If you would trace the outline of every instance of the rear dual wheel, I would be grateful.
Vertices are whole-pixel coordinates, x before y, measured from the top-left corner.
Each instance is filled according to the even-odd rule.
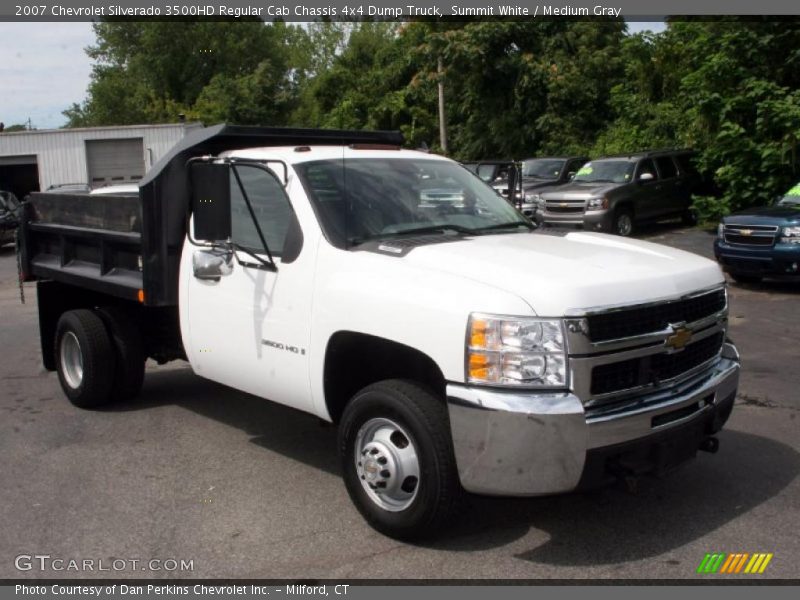
[[[55,354],[58,377],[63,391],[74,405],[83,408],[96,408],[115,400],[131,399],[137,395],[142,385],[145,358],[140,334],[132,322],[123,311],[115,308],[106,308],[98,310],[78,309],[65,312],[58,321],[55,338]]]

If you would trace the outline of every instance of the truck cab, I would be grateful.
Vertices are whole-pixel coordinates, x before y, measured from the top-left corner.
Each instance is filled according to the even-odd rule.
[[[738,354],[727,338],[727,293],[718,265],[695,255],[649,243],[578,231],[561,237],[538,235],[532,223],[477,177],[447,158],[403,149],[397,133],[266,129],[219,126],[192,133],[141,182],[138,196],[74,197],[67,206],[62,195],[33,194],[22,227],[23,277],[37,282],[43,363],[57,374],[66,396],[80,408],[133,399],[141,389],[145,359],[188,361],[196,375],[311,414],[337,425],[341,469],[347,491],[364,518],[379,531],[404,540],[430,536],[458,516],[464,494],[528,496],[566,492],[618,477],[670,469],[704,449],[716,451],[718,433],[731,412],[739,378]],[[429,189],[459,190],[460,201],[433,205],[425,195]]]

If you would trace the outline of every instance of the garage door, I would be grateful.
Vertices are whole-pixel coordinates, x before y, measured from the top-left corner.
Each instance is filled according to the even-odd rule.
[[[37,159],[36,155],[24,155],[20,156],[0,156],[0,190],[11,191],[21,200],[29,193],[40,189]]]
[[[145,168],[144,163],[143,142],[142,138],[127,138],[129,139],[86,140],[86,149],[89,183],[94,188],[106,185],[137,181],[143,177]]]

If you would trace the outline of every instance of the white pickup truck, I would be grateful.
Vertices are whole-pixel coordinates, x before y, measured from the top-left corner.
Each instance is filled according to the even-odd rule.
[[[76,406],[89,407],[134,397],[141,389],[145,360],[187,359],[197,375],[337,423],[342,476],[352,500],[370,524],[389,535],[405,539],[431,535],[455,516],[464,493],[525,496],[565,492],[612,478],[671,468],[703,450],[717,451],[715,436],[731,413],[739,377],[738,353],[726,338],[727,298],[723,275],[713,261],[664,246],[593,233],[545,235],[472,173],[447,158],[399,148],[403,140],[395,133],[246,128],[221,125],[191,133],[144,178],[137,196],[34,194],[25,206],[21,248],[22,277],[37,282],[43,360]]]

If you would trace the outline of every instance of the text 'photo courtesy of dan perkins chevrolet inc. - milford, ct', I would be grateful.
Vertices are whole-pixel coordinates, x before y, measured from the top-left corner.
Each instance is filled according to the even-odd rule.
[[[96,5],[80,7],[57,5],[18,6],[19,16],[84,17],[142,17],[146,16],[249,17],[274,18],[303,17],[313,18],[322,17],[357,18],[370,17],[386,18],[458,16],[489,17],[518,16],[525,17],[620,16],[622,8],[600,5],[585,7],[546,4],[527,6],[508,4],[488,5],[480,7],[466,7],[455,4],[446,9],[435,6],[418,6],[413,4],[382,6],[347,3],[317,7],[298,5],[267,4],[263,5],[239,6],[199,4],[156,5],[133,7],[117,5]]]

